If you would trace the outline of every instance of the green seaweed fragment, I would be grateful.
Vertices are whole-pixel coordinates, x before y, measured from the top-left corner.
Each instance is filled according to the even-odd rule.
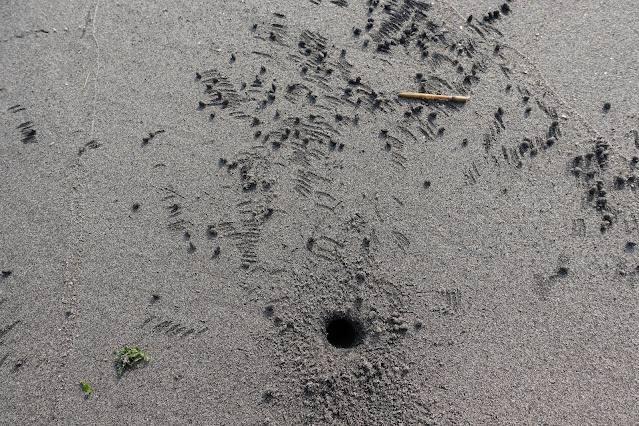
[[[92,390],[90,385],[85,381],[81,381],[81,385],[82,389],[85,393],[87,396],[91,394]]]
[[[144,361],[148,362],[150,359],[148,355],[140,348],[136,346],[125,346],[122,350],[115,352],[115,365],[119,374],[121,375],[127,370],[132,368],[136,366],[139,362]]]

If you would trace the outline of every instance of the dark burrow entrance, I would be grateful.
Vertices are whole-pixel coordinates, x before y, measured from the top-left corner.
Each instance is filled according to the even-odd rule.
[[[327,321],[326,330],[327,339],[331,345],[340,348],[350,348],[356,346],[362,342],[363,338],[363,331],[360,324],[345,316],[341,315],[335,315]]]

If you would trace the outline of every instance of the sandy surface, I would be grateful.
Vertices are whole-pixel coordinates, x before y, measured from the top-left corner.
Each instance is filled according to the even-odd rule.
[[[639,423],[639,327],[638,323],[639,245],[639,54],[638,10],[633,1],[480,2],[332,1],[102,2],[3,2],[0,8],[0,195],[0,424],[112,424],[126,422],[165,424],[627,424]],[[119,377],[112,353],[129,343],[146,349],[152,361]],[[401,100],[394,94],[403,90],[464,94],[471,98],[465,105]],[[94,392],[85,398],[79,383],[90,382]],[[352,325],[353,336],[333,336]]]

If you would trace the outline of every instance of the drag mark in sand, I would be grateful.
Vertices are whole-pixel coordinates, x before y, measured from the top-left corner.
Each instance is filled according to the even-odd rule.
[[[13,356],[15,350],[19,351],[19,347],[11,335],[16,332],[12,331],[21,324],[23,320],[15,319],[0,328],[0,355],[0,369],[8,359],[13,358],[10,362],[14,365],[12,371],[16,372],[24,363],[24,361],[20,361],[26,359],[26,356],[22,356],[18,355],[18,357]],[[6,300],[0,300],[0,306],[2,306]],[[8,345],[9,349],[4,349]],[[18,364],[18,368],[14,367]]]
[[[159,190],[162,195],[161,201],[163,202],[167,214],[167,218],[169,221],[167,227],[170,231],[183,232],[186,240],[186,234],[189,233],[189,228],[192,224],[191,222],[184,218],[183,212],[184,213],[182,204],[185,197],[176,191],[169,187],[166,187]]]
[[[4,336],[12,330],[16,325],[20,323],[20,320],[15,320],[15,321],[8,325],[0,329],[0,339],[4,338]]]
[[[23,39],[28,37],[32,37],[37,38],[41,36],[46,35],[50,33],[51,32],[45,29],[36,29],[38,30],[24,31],[19,33],[8,38],[0,40],[0,42],[4,43],[17,39]]]
[[[172,338],[184,339],[189,338],[197,338],[209,331],[209,328],[205,326],[190,324],[179,322],[160,316],[152,315],[144,320],[140,328],[152,334],[161,334],[167,337]]]
[[[23,144],[30,144],[37,143],[37,132],[34,127],[34,123],[30,121],[24,121],[17,126],[17,130],[19,131],[21,136],[21,140]],[[25,114],[26,108],[20,105],[19,103],[8,108],[7,111],[14,114],[19,113]]]
[[[7,306],[6,304],[11,302],[12,299],[2,298],[0,301],[0,314],[10,314],[8,318],[3,315],[0,316],[0,370],[7,361],[14,366],[11,369],[12,372],[17,372],[24,363],[26,359],[26,355],[20,355],[20,346],[15,339],[19,338],[15,330],[19,330],[23,321],[20,317],[16,318],[11,318],[18,309],[16,306]],[[6,285],[13,274],[12,269],[3,269],[0,273],[0,284]]]

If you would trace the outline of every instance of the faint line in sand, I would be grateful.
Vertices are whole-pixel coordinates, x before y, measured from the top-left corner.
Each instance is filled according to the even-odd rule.
[[[92,113],[90,129],[89,135],[89,139],[93,138],[94,131],[96,110],[97,98],[99,90],[99,81],[100,59],[100,46],[96,36],[96,21],[100,0],[96,0],[92,22],[92,31],[91,35],[93,39],[96,46],[96,59],[95,80],[95,87],[92,105]],[[87,74],[87,82],[88,80],[89,74]],[[86,87],[86,80],[85,85]]]

